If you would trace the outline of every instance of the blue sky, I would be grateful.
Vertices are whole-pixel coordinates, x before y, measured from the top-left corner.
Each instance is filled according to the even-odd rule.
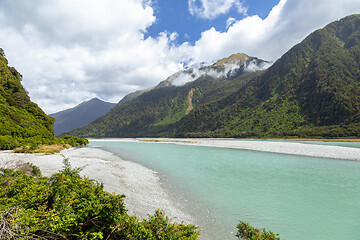
[[[246,9],[247,9],[246,14],[240,12],[234,7],[230,9],[225,13],[213,18],[203,18],[196,15],[192,15],[189,10],[189,5],[188,1],[174,0],[158,0],[151,5],[153,6],[157,19],[153,25],[148,28],[146,36],[156,37],[161,32],[165,31],[178,33],[178,42],[180,43],[188,41],[193,44],[201,37],[201,33],[213,27],[217,30],[224,32],[227,28],[227,20],[232,17],[236,20],[240,20],[244,18],[248,15],[257,15],[263,19],[267,17],[270,11],[275,5],[279,3],[279,0],[250,0],[249,3],[245,2],[243,4]]]
[[[240,52],[269,61],[275,61],[293,46],[303,40],[307,35],[331,22],[355,13],[360,13],[360,0],[195,0],[32,0],[30,5],[28,0],[0,0],[0,46],[4,50],[10,66],[14,66],[23,76],[22,83],[28,91],[31,99],[49,114],[75,106],[80,103],[95,97],[112,102],[118,102],[128,93],[153,87],[188,64],[203,62],[209,63]]]

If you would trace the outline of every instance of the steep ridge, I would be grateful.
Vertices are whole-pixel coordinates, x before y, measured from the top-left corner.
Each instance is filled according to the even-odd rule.
[[[54,127],[55,135],[59,135],[64,132],[67,132],[79,127],[84,126],[88,124],[98,118],[104,115],[118,104],[113,103],[105,102],[97,98],[92,99],[84,102],[80,104],[73,108],[68,109],[55,113],[49,115],[54,118],[55,118],[55,122]]]
[[[139,90],[128,94],[119,101],[119,105],[121,103],[124,103],[133,99],[153,89],[154,88],[150,88],[150,89],[143,90]]]
[[[352,15],[328,25],[324,28],[316,31],[290,50],[277,61],[261,76],[253,80],[233,94],[224,99],[197,109],[193,111],[181,121],[175,128],[174,135],[179,136],[243,137],[256,136],[283,136],[354,137],[360,136],[360,24],[360,15]]]
[[[54,135],[53,126],[54,119],[46,115],[38,105],[30,101],[30,99],[21,83],[22,75],[14,68],[8,66],[8,62],[2,49],[0,49],[0,149],[12,149],[21,139],[28,139],[31,141],[36,141],[33,139],[52,139]]]

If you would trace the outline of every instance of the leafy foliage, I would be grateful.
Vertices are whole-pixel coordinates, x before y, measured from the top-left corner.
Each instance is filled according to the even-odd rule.
[[[237,227],[238,231],[236,235],[238,238],[246,240],[280,240],[280,238],[276,236],[278,236],[278,234],[274,234],[274,233],[270,231],[266,231],[265,229],[261,229],[255,228],[251,226],[247,223],[240,221],[240,222]]]
[[[4,57],[5,57],[5,53],[3,49],[1,47],[0,50],[0,55]]]
[[[21,147],[18,151],[26,152],[30,152],[36,149],[40,145],[67,144],[74,146],[84,145],[87,144],[87,140],[74,137],[66,136],[62,138],[55,138],[53,129],[54,119],[46,115],[36,104],[31,101],[21,83],[22,76],[15,68],[7,66],[8,62],[2,49],[0,49],[0,150],[9,150]]]
[[[135,217],[128,215],[124,203],[125,195],[116,195],[103,191],[103,185],[91,179],[80,177],[80,168],[71,168],[69,158],[63,158],[63,169],[49,178],[41,177],[41,171],[35,166],[29,163],[13,165],[11,169],[0,168],[0,236],[5,239],[125,239],[152,240],[199,239],[198,227],[181,223],[174,222],[166,216],[163,211],[157,210],[153,215],[149,215],[147,219],[139,220]],[[241,239],[254,240],[279,240],[278,234],[262,229],[255,228],[244,222],[239,222],[236,236]]]
[[[162,211],[158,211],[147,219],[140,221],[135,217],[128,215],[124,203],[124,195],[111,194],[103,190],[103,185],[90,179],[80,177],[78,169],[72,169],[68,159],[64,159],[64,169],[49,178],[27,175],[18,170],[0,169],[0,217],[1,233],[9,238],[25,239],[126,239],[198,239],[199,233],[196,226],[173,222],[166,217]]]
[[[45,114],[35,103],[31,102],[25,90],[22,86],[20,81],[22,77],[15,68],[9,67],[7,65],[7,61],[4,56],[0,56],[0,117],[0,136],[7,136],[27,138],[39,136],[46,138],[53,136],[53,119]]]

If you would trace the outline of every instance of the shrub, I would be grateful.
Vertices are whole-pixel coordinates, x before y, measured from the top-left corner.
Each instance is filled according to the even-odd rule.
[[[103,190],[103,185],[91,179],[80,177],[80,169],[71,168],[69,159],[64,159],[64,168],[50,178],[29,176],[20,170],[0,169],[0,223],[7,235],[3,235],[10,239],[137,239],[198,239],[199,233],[196,226],[176,223],[172,223],[161,211],[157,211],[154,216],[150,216],[147,220],[140,221],[135,217],[128,215],[124,203],[124,195],[111,194]]]
[[[14,138],[10,136],[6,135],[7,136],[0,136],[0,150],[11,150],[18,146],[19,144],[17,140],[17,139]]]
[[[238,231],[236,235],[238,238],[246,240],[280,240],[280,238],[276,236],[278,236],[278,234],[274,234],[274,233],[270,231],[266,231],[265,229],[261,229],[250,226],[248,223],[240,221],[240,222],[237,226]]]
[[[59,141],[63,141],[63,143],[72,145],[73,146],[79,146],[86,145],[88,144],[88,140],[83,138],[71,136],[70,135],[66,135],[66,136],[59,138]]]

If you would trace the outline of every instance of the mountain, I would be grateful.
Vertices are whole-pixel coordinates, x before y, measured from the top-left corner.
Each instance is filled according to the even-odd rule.
[[[251,57],[245,54],[241,53],[237,53],[230,56],[230,57],[222,59],[209,66],[204,66],[204,64],[196,65],[189,66],[182,70],[172,75],[165,80],[159,84],[154,88],[158,88],[172,86],[182,86],[187,83],[195,81],[203,77],[208,77],[220,79],[226,79],[230,80],[235,78],[245,73],[260,71],[265,69],[269,67],[272,63],[267,61],[262,60],[255,57]]]
[[[98,118],[104,115],[117,105],[114,103],[110,103],[102,101],[97,98],[92,99],[84,102],[80,104],[73,108],[61,111],[50,115],[51,117],[55,118],[54,131],[55,129],[55,135],[59,135],[64,132],[67,132],[79,127],[84,126],[88,124]]]
[[[2,49],[0,49],[0,149],[11,149],[22,139],[31,139],[31,141],[38,139],[52,139],[54,135],[53,124],[54,119],[46,115],[38,105],[30,101],[30,99],[26,91],[21,84],[22,76],[14,67],[9,67],[8,62]]]
[[[360,137],[360,15],[352,15],[328,25],[324,28],[316,31],[286,53],[277,61],[262,75],[254,79],[224,99],[200,107],[193,111],[178,123],[173,134],[180,136],[230,136],[235,137],[263,136],[341,137]]]
[[[128,137],[145,136],[162,136],[163,132],[188,114],[198,105],[205,104],[224,97],[232,93],[255,76],[263,73],[257,70],[270,65],[270,63],[244,54],[235,54],[228,58],[219,61],[209,66],[193,66],[179,72],[171,76],[153,88],[144,91],[140,94],[126,101],[122,101],[110,112],[103,117],[82,128],[76,129],[70,132],[72,135],[94,137],[113,137],[124,136]]]
[[[265,71],[248,72],[239,70],[240,75],[224,74],[212,74],[219,69],[230,69],[229,60],[224,59],[216,64],[206,67],[201,66],[195,69],[186,69],[172,76],[153,89],[123,104],[119,104],[111,112],[87,126],[73,131],[72,133],[79,136],[106,137],[212,137],[360,137],[360,15],[351,15],[314,32],[286,53]],[[183,82],[181,74],[187,77]],[[242,66],[246,69],[244,60]],[[197,75],[198,72],[207,73]]]
[[[233,79],[245,73],[260,71],[265,69],[269,67],[272,63],[267,61],[262,60],[255,57],[251,57],[245,54],[241,53],[237,53],[230,56],[230,57],[222,59],[218,61],[211,65],[207,66],[203,63],[195,65],[188,66],[184,69],[175,73],[167,78],[167,79],[161,82],[155,87],[144,90],[140,90],[129,94],[124,97],[119,103],[123,103],[139,96],[154,89],[172,86],[181,86],[187,83],[195,81],[203,77]]]

